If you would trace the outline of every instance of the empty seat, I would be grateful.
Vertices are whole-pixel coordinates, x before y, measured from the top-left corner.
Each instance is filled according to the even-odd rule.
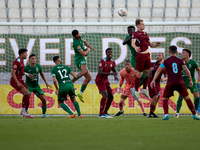
[[[71,9],[62,9],[61,12],[61,18],[71,18],[72,17],[72,13]]]
[[[32,8],[32,0],[21,0],[21,7],[24,8]]]
[[[20,16],[19,9],[10,9],[9,12],[9,16],[8,14],[9,18],[15,19],[20,18]]]
[[[98,8],[99,7],[98,0],[88,0],[87,3],[87,8]]]
[[[72,19],[70,18],[63,18],[62,17],[61,22],[72,22]]]
[[[163,17],[163,8],[153,8],[152,15],[152,17],[155,17],[153,18],[158,17]]]
[[[101,17],[100,22],[111,22],[111,18],[102,18]]]
[[[20,22],[20,19],[18,18],[19,19],[15,18],[11,18],[10,21],[11,22]]]
[[[5,9],[0,9],[0,15],[1,13],[0,18],[2,19],[6,19],[7,18],[6,11]]]
[[[61,8],[72,8],[72,4],[71,0],[61,0]]]
[[[27,18],[29,19],[25,18],[25,20],[23,17],[23,22],[33,22],[33,19]]]
[[[107,18],[112,17],[111,10],[112,9],[106,8],[102,8],[101,11],[100,15],[102,19],[103,18]]]
[[[141,19],[145,22],[150,22],[150,18],[143,18]],[[145,31],[147,31],[147,29],[149,28],[145,27]]]
[[[150,18],[151,17],[151,13],[150,8],[141,8],[140,11],[140,18],[144,18],[142,17],[146,18],[149,17]]]
[[[87,22],[98,22],[98,18],[87,18]]]
[[[46,18],[37,18],[36,17],[35,22],[46,22]]]
[[[58,9],[48,9],[48,18],[59,18]]]
[[[47,3],[47,7],[50,8],[58,8],[58,0],[48,0]]]
[[[178,17],[189,17],[189,9],[187,8],[179,8],[178,11]]]
[[[189,8],[190,6],[190,0],[179,0],[179,8]]]
[[[200,21],[200,20],[199,16],[198,18],[190,18],[190,21]]]
[[[163,19],[161,18],[152,18],[152,21],[150,22],[163,22]]]
[[[76,8],[78,9],[74,9],[74,18],[81,18],[85,17],[85,10],[82,8]]]
[[[45,9],[35,9],[35,18],[46,18],[46,16]]]
[[[46,8],[45,1],[46,0],[35,0],[34,7],[37,9],[42,8]]]
[[[111,0],[101,0],[100,3],[100,7],[103,8],[111,8],[112,7],[111,4]]]
[[[141,0],[141,8],[148,8],[152,7],[152,1],[150,0]]]
[[[177,18],[177,22],[188,22],[190,20],[187,18],[179,18],[181,17]]]
[[[0,9],[3,8],[3,9],[6,8],[5,2],[6,1],[2,0],[0,2]]]
[[[200,9],[198,8],[192,8],[191,13],[191,17],[198,17],[199,19],[200,15]]]
[[[136,8],[128,8],[128,9],[127,13],[128,11],[127,16],[128,17],[134,18],[133,17],[137,18],[138,16],[138,9]]]
[[[33,18],[33,13],[32,9],[22,9],[22,16],[23,20],[25,18]]]
[[[136,18],[133,18],[127,17],[126,21],[129,22],[133,22],[134,26],[135,24],[135,22]]]
[[[75,17],[74,22],[85,22],[85,19],[83,18],[76,18]]]
[[[87,12],[87,17],[90,18],[95,18],[99,17],[98,10],[99,9],[93,8],[89,8]]]
[[[128,8],[138,8],[139,7],[138,0],[133,0],[135,1],[131,0],[128,0],[127,5]]]
[[[122,17],[118,18],[114,18],[113,21],[114,22],[124,22],[126,19]]]
[[[59,22],[59,19],[57,18],[50,18],[49,17],[48,22]]]
[[[200,8],[200,1],[198,0],[193,0],[192,3],[192,7],[195,8]]]
[[[166,18],[165,16],[165,22],[175,22],[175,18]]]
[[[74,8],[85,8],[85,0],[74,0]]]
[[[171,8],[177,8],[177,0],[166,0],[166,7]]]
[[[114,3],[114,8],[122,8],[120,7],[124,8],[125,6],[125,0],[115,0]]]
[[[165,17],[169,17],[167,18],[172,17],[176,17],[176,9],[174,8],[166,8],[165,13]]]
[[[19,8],[19,1],[17,0],[8,0],[8,8]],[[1,1],[2,1],[3,0],[1,0]]]
[[[154,0],[153,3],[153,7],[155,8],[159,7],[157,8],[164,8],[165,6],[165,1],[163,0]]]

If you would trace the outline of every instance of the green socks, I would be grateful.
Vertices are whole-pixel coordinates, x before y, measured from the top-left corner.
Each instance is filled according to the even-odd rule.
[[[77,111],[79,117],[81,114],[79,104],[77,101],[73,103],[74,106]]]
[[[179,113],[182,105],[182,101],[183,99],[180,95],[177,102],[177,111],[175,112]]]
[[[194,101],[195,110],[198,110],[199,104],[199,97],[197,98],[195,98]]]
[[[70,109],[65,103],[61,103],[60,105],[62,108],[64,110],[70,114],[71,115],[73,115],[73,113]]]
[[[42,114],[46,114],[47,106],[46,104],[46,106],[42,106]]]
[[[83,84],[82,83],[81,90],[79,90],[83,93],[87,86]]]

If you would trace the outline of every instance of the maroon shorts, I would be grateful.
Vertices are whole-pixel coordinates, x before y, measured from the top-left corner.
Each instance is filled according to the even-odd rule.
[[[173,84],[167,83],[165,88],[164,91],[163,98],[168,98],[174,95],[174,91],[177,91],[181,97],[185,97],[189,95],[186,87],[184,83],[182,82],[178,82],[180,83]]]
[[[145,70],[149,70],[150,68],[151,61],[150,58],[150,53],[144,54],[137,53],[136,56],[136,70],[140,72],[143,72]]]
[[[156,83],[155,87],[151,88],[150,83],[149,81],[148,85],[149,95],[152,99],[154,95],[155,97],[156,95],[160,96],[160,83]]]
[[[24,86],[27,90],[27,87],[25,83],[22,79],[18,79],[18,81],[23,85],[19,87],[13,79],[10,80],[10,85],[18,91],[20,91]]]
[[[96,82],[96,84],[99,90],[99,94],[100,93],[105,90],[107,90],[108,93],[111,93],[112,91],[110,84],[108,81],[99,81],[101,82]]]

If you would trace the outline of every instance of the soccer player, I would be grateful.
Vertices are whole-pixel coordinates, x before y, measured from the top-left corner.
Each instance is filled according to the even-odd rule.
[[[135,22],[136,25],[138,30],[132,34],[132,46],[136,51],[137,52],[136,57],[136,65],[137,75],[135,81],[135,89],[130,89],[133,91],[134,95],[138,100],[140,99],[140,95],[138,91],[139,90],[140,82],[143,72],[144,70],[145,72],[146,78],[144,79],[143,84],[143,88],[141,92],[143,94],[148,98],[150,98],[147,90],[146,89],[150,72],[150,63],[151,63],[150,59],[150,55],[148,47],[149,46],[153,48],[154,48],[160,45],[162,43],[158,42],[155,44],[154,44],[151,42],[147,33],[143,31],[145,28],[145,26],[143,20],[139,19],[138,18]]]
[[[38,83],[39,81],[39,72],[41,76],[45,83],[47,88],[49,87],[52,88],[47,82],[44,74],[42,71],[42,67],[38,64],[36,64],[36,56],[35,54],[31,54],[29,57],[29,62],[31,63],[24,68],[24,72],[30,74],[34,76],[33,80],[28,77],[26,77],[26,83],[29,93],[30,96],[32,91],[42,102],[42,117],[44,118],[48,118],[48,116],[46,114],[47,107],[46,100],[44,96],[44,92],[43,91],[40,87]]]
[[[182,71],[183,80],[185,85],[186,85],[186,88],[189,88],[191,92],[194,96],[194,103],[195,109],[198,115],[199,115],[198,111],[199,103],[199,91],[196,83],[194,73],[195,75],[195,68],[198,72],[198,76],[199,75],[198,81],[200,81],[200,67],[199,67],[197,62],[191,59],[190,60],[191,52],[189,49],[183,49],[182,52],[181,56],[186,65],[189,70],[190,71],[193,83],[193,85],[190,89],[190,85],[189,83],[190,81],[188,77],[184,71]],[[181,108],[182,104],[182,101],[183,99],[180,95],[177,102],[177,109],[175,117],[178,118],[179,116],[179,112]]]
[[[124,41],[123,40],[123,45],[126,45],[127,43],[129,50],[130,50],[132,55],[131,58],[131,63],[132,67],[136,70],[136,56],[137,52],[135,50],[132,46],[131,41],[132,43],[132,35],[135,31],[135,27],[133,26],[129,26],[127,27],[128,37],[127,35]],[[146,77],[144,71],[143,72],[140,82],[140,87],[143,83],[143,81]]]
[[[169,119],[168,108],[168,101],[171,96],[173,96],[173,92],[176,91],[178,91],[181,96],[183,97],[186,102],[188,107],[191,111],[193,115],[193,119],[198,120],[200,120],[200,119],[196,114],[196,110],[195,112],[194,106],[190,98],[186,87],[183,81],[182,74],[182,68],[190,79],[190,87],[194,86],[193,85],[193,84],[190,72],[185,64],[181,58],[176,57],[177,49],[177,47],[172,45],[172,46],[169,47],[169,51],[170,57],[169,57],[163,61],[157,70],[151,83],[151,88],[155,87],[156,83],[155,82],[158,77],[164,68],[166,68],[166,70],[168,77],[166,86],[164,91],[163,98],[163,107],[165,116],[161,119],[163,120],[167,120]]]
[[[154,63],[151,63],[150,73],[150,77],[148,81],[148,84],[149,94],[152,99],[152,100],[150,104],[150,112],[148,117],[151,118],[158,118],[158,117],[154,112],[156,108],[156,104],[158,103],[160,94],[160,81],[162,82],[167,80],[166,73],[165,74],[165,69],[163,70],[162,71],[159,75],[155,82],[156,83],[155,87],[151,88],[150,84],[153,79],[153,78],[155,74],[155,73],[162,62],[164,58],[164,54],[159,52],[157,55],[156,60],[158,60]],[[162,74],[166,75],[165,76],[165,78],[161,78]]]
[[[15,89],[23,94],[22,102],[22,106],[21,115],[26,118],[34,118],[27,112],[29,105],[29,93],[27,87],[22,78],[22,77],[24,74],[30,78],[32,79],[33,77],[32,75],[25,73],[24,72],[24,62],[23,60],[27,58],[27,49],[20,49],[18,52],[19,56],[20,57],[16,58],[14,62],[13,62],[11,75],[10,84]]]
[[[113,54],[113,50],[111,48],[107,48],[106,51],[106,58],[104,58],[101,60],[99,64],[98,73],[96,77],[95,82],[99,90],[99,92],[102,96],[102,98],[100,102],[100,112],[99,117],[102,118],[112,118],[107,112],[110,107],[113,100],[113,95],[112,90],[110,84],[108,80],[108,75],[113,75],[118,82],[117,73],[115,67],[115,62],[112,58]],[[114,73],[110,73],[111,69],[113,72]]]
[[[61,60],[59,56],[54,56],[53,59],[54,63],[56,64],[51,71],[52,76],[54,85],[56,89],[55,93],[58,95],[58,103],[62,108],[62,109],[70,114],[68,118],[75,118],[75,115],[70,109],[64,102],[64,100],[67,100],[67,95],[69,95],[72,102],[74,106],[77,111],[78,115],[78,118],[82,118],[82,116],[80,110],[79,103],[76,101],[75,96],[76,96],[74,86],[70,78],[69,79],[69,74],[70,74],[76,79],[77,77],[74,72],[72,72],[70,68],[68,66],[62,65]],[[57,83],[58,80],[58,85]],[[59,83],[59,88],[58,86]]]
[[[114,116],[119,116],[123,114],[124,113],[123,106],[124,102],[129,95],[131,93],[130,88],[133,88],[135,84],[135,80],[136,76],[135,70],[136,69],[132,68],[131,63],[128,59],[125,63],[125,68],[120,71],[120,77],[121,75],[118,91],[118,93],[120,93],[122,84],[123,84],[125,78],[126,81],[123,91],[121,95],[121,99],[120,100],[119,105],[120,111]],[[134,99],[135,101],[136,99],[139,104],[143,113],[143,116],[147,116],[145,112],[144,106],[143,102],[138,100],[135,98]]]
[[[79,70],[81,70],[82,71],[78,73],[76,80],[77,80],[83,76],[85,77],[85,81],[84,79],[80,92],[77,95],[82,102],[84,102],[83,94],[88,84],[91,80],[91,75],[88,69],[87,68],[86,64],[86,60],[85,58],[90,50],[91,48],[94,52],[96,50],[88,44],[87,41],[81,38],[81,35],[78,30],[74,30],[72,31],[73,39],[73,47],[75,54],[75,63]],[[75,82],[75,78],[73,78],[72,80],[73,84]],[[87,47],[85,50],[85,46]]]

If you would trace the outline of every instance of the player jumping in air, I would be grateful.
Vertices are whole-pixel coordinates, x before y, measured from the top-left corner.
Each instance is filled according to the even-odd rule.
[[[78,30],[74,30],[72,31],[73,39],[73,47],[75,54],[75,63],[79,70],[81,70],[82,71],[78,73],[76,80],[77,80],[83,76],[85,77],[85,81],[84,79],[80,92],[77,95],[82,102],[84,102],[83,94],[88,84],[91,80],[91,75],[88,69],[87,68],[86,64],[86,60],[85,58],[90,50],[91,48],[94,52],[96,50],[88,44],[87,41],[81,38],[81,35]],[[73,84],[75,82],[75,78],[73,78],[72,80]],[[85,46],[87,47],[85,50]]]
[[[165,69],[163,70],[162,71],[157,78],[155,82],[155,87],[151,88],[150,84],[152,81],[154,77],[155,73],[162,62],[164,58],[164,54],[162,53],[158,53],[157,56],[156,60],[158,60],[155,63],[151,63],[150,73],[150,77],[148,81],[148,84],[149,94],[152,99],[151,103],[150,104],[150,112],[148,117],[151,118],[156,118],[158,117],[154,112],[156,108],[156,104],[158,103],[160,94],[160,82],[166,81],[167,80],[166,73]],[[165,78],[161,78],[162,74],[166,75],[165,76]]]
[[[102,98],[100,102],[100,112],[99,117],[102,118],[111,118],[113,117],[109,116],[107,112],[110,107],[113,100],[113,95],[112,90],[110,84],[108,80],[108,75],[113,75],[118,82],[117,73],[115,67],[116,65],[114,60],[112,60],[113,52],[111,48],[107,48],[106,51],[106,58],[104,58],[100,61],[98,71],[98,73],[96,77],[95,82],[98,88],[100,93],[102,96]],[[114,73],[110,73],[111,69],[113,72]]]
[[[10,85],[18,91],[22,93],[23,95],[22,102],[22,106],[21,115],[26,118],[35,118],[28,113],[29,101],[29,93],[27,87],[22,78],[22,77],[24,74],[30,78],[32,79],[33,77],[32,75],[25,73],[24,72],[24,62],[23,60],[27,58],[27,49],[20,49],[18,52],[19,56],[20,57],[16,58],[14,62],[13,61],[11,76],[12,76],[10,80]]]
[[[24,68],[24,72],[29,74],[33,75],[33,77],[35,78],[31,79],[30,78],[26,76],[26,83],[30,96],[32,91],[42,102],[42,117],[44,118],[48,118],[48,116],[46,114],[47,107],[46,100],[44,96],[44,92],[43,91],[40,87],[38,81],[39,83],[39,72],[41,76],[45,83],[47,88],[49,87],[52,88],[47,82],[44,74],[42,71],[42,67],[38,64],[36,64],[36,56],[35,54],[31,54],[29,57],[29,62],[31,63]]]
[[[194,96],[194,103],[195,109],[198,115],[199,115],[198,111],[199,103],[199,92],[195,79],[195,69],[198,70],[198,74],[199,76],[198,81],[200,81],[200,67],[199,67],[197,62],[191,59],[190,60],[191,52],[189,49],[183,49],[182,52],[181,56],[186,65],[189,70],[190,71],[193,83],[193,85],[190,89],[190,81],[188,77],[184,71],[182,71],[182,73],[184,84],[185,84],[187,89],[189,88],[191,92]],[[177,102],[177,111],[175,117],[178,118],[179,116],[179,112],[181,108],[182,104],[182,101],[183,99],[180,95]]]
[[[124,41],[123,40],[123,45],[126,45],[127,43],[129,50],[130,50],[132,55],[131,58],[131,63],[132,67],[136,70],[136,56],[137,52],[135,50],[132,46],[131,41],[132,43],[132,35],[135,31],[135,27],[133,26],[128,26],[127,29],[128,33],[128,37],[127,35]],[[140,81],[140,87],[143,83],[143,81],[146,77],[145,74],[144,70]]]
[[[121,99],[120,100],[119,105],[120,111],[114,116],[119,116],[123,114],[124,113],[123,106],[124,103],[127,97],[129,97],[130,93],[131,93],[130,88],[133,88],[135,85],[135,81],[136,75],[135,70],[136,69],[132,68],[131,63],[128,59],[125,63],[125,68],[120,71],[120,77],[121,75],[118,91],[118,93],[120,93],[122,84],[123,84],[125,78],[126,81],[123,91],[121,95]],[[134,99],[135,101],[136,99],[139,104],[143,113],[143,116],[147,116],[145,112],[144,105],[142,101],[138,100],[135,97]]]
[[[148,47],[149,46],[153,48],[154,48],[160,45],[162,43],[158,42],[155,44],[154,44],[151,42],[147,33],[143,31],[145,28],[145,26],[143,20],[139,19],[138,18],[135,22],[136,25],[138,30],[132,34],[132,47],[135,48],[136,52],[137,52],[136,57],[136,64],[137,76],[135,80],[135,90],[134,88],[130,89],[133,91],[134,95],[138,100],[140,99],[140,95],[138,91],[139,90],[140,82],[143,72],[144,70],[145,72],[146,78],[144,79],[143,84],[143,88],[141,92],[143,94],[148,98],[150,98],[147,90],[146,89],[150,72],[150,63],[151,63],[150,59],[150,55]]]
[[[72,102],[78,114],[78,118],[82,118],[82,116],[80,110],[79,103],[76,101],[75,96],[76,96],[74,86],[70,78],[69,79],[69,74],[70,74],[76,79],[77,77],[74,72],[72,72],[70,68],[68,66],[62,65],[61,60],[59,56],[55,56],[54,55],[53,60],[56,65],[51,71],[52,76],[54,85],[56,89],[55,93],[58,95],[58,103],[62,108],[62,109],[70,114],[71,115],[67,118],[75,118],[75,115],[71,110],[64,102],[64,100],[67,100],[67,95],[69,95]],[[59,83],[59,88],[58,86]],[[58,85],[57,83],[58,81]]]
[[[190,87],[194,86],[193,85],[192,77],[191,76],[190,72],[185,64],[183,60],[177,57],[176,58],[177,48],[176,46],[171,46],[170,45],[169,50],[170,57],[169,57],[163,61],[157,70],[152,81],[150,85],[151,85],[152,88],[156,86],[156,80],[164,68],[166,68],[166,70],[168,77],[166,86],[164,91],[163,98],[163,107],[165,116],[161,119],[163,120],[167,120],[169,119],[168,106],[168,101],[171,96],[173,96],[174,91],[178,91],[181,96],[183,97],[186,102],[188,107],[191,111],[193,115],[193,119],[198,120],[200,120],[200,119],[196,114],[196,112],[193,104],[190,98],[186,87],[183,81],[182,74],[182,68],[190,79]]]

